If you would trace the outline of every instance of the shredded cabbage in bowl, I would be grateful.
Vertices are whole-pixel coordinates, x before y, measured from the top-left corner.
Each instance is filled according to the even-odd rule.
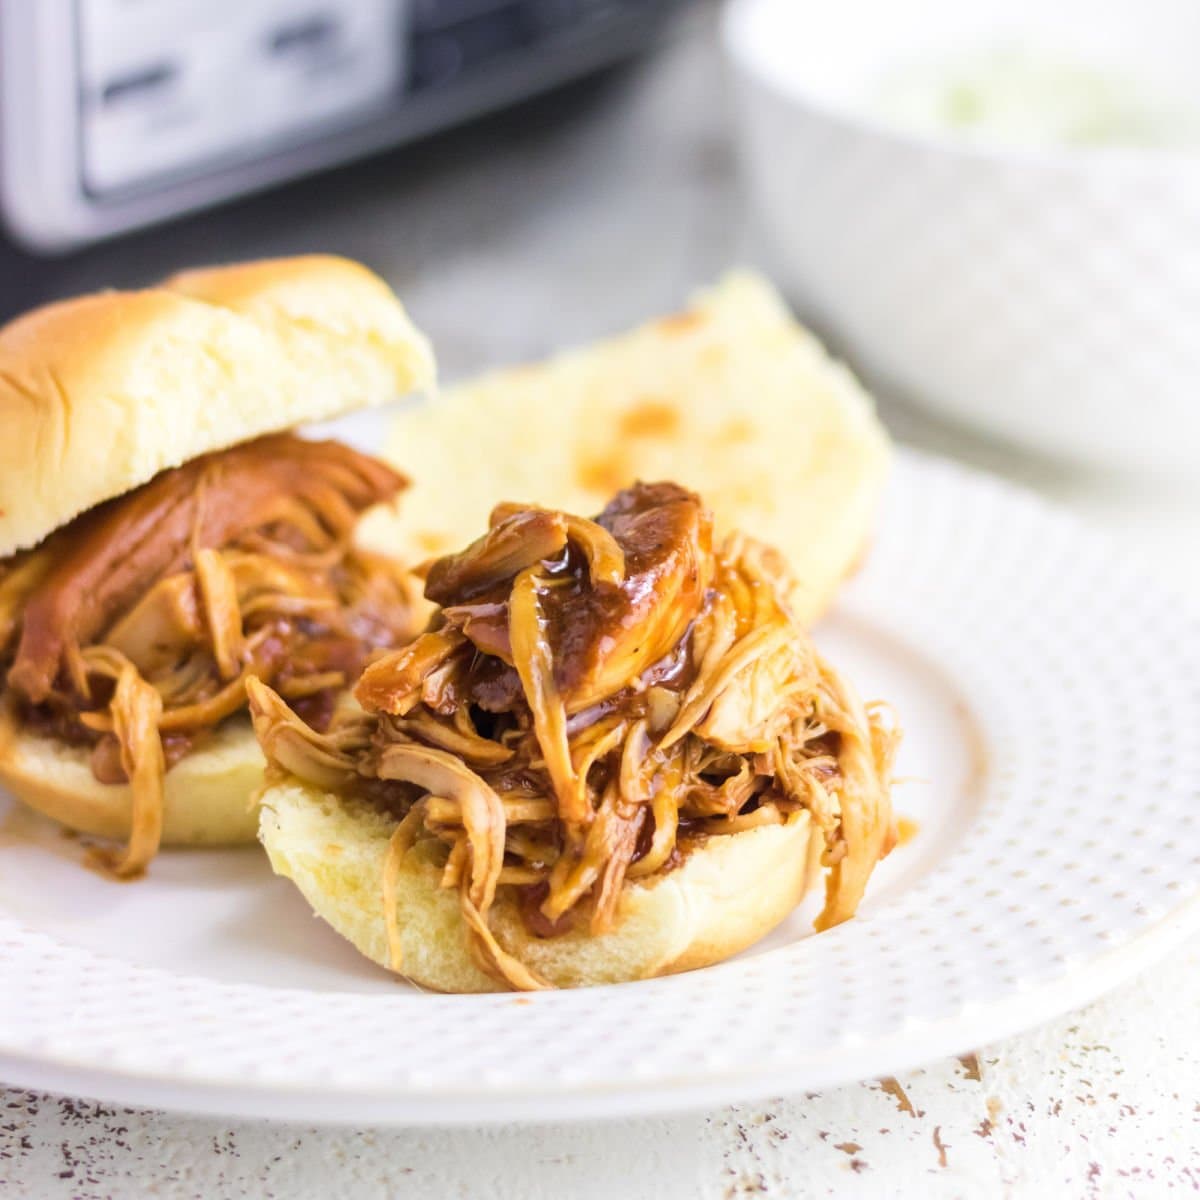
[[[894,123],[918,132],[952,134],[972,141],[1036,147],[1075,146],[1132,146],[1200,149],[1200,107],[1166,95],[1161,89],[1121,69],[1046,50],[1012,45],[972,50],[960,55],[905,64],[886,74],[873,99],[872,110]]]

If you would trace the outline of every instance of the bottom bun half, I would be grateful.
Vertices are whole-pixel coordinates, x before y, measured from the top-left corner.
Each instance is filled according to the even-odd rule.
[[[821,836],[815,836],[807,813],[799,813],[785,825],[766,826],[712,838],[690,850],[680,867],[642,882],[626,882],[611,931],[592,937],[586,926],[548,939],[528,933],[511,894],[501,888],[488,918],[499,945],[554,985],[571,987],[639,980],[702,967],[730,957],[760,939],[788,915],[820,875]],[[276,873],[292,880],[319,916],[373,962],[389,967],[388,940],[382,902],[383,866],[395,820],[365,803],[330,795],[290,779],[263,792],[259,835]],[[397,886],[397,918],[403,974],[422,987],[444,992],[486,992],[504,989],[471,958],[456,890],[439,887],[438,842],[419,842],[404,856]]]
[[[182,759],[165,774],[163,845],[222,845],[254,842],[258,821],[254,798],[263,781],[264,760],[247,717],[228,720],[202,747]],[[58,739],[29,732],[20,726],[9,706],[0,707],[0,784],[24,803],[75,831],[111,839],[126,840],[130,835],[131,791],[127,785],[104,784],[92,774],[87,747],[72,746]]]

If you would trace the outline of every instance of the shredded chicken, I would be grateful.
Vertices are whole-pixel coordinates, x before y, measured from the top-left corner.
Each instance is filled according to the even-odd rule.
[[[392,500],[406,482],[385,465],[338,444],[278,434],[197,459],[76,519],[37,549],[0,565],[0,667],[19,716],[30,728],[91,748],[93,773],[104,783],[129,783],[134,799],[130,844],[107,863],[120,877],[138,874],[156,853],[161,833],[164,773],[224,721],[245,710],[247,685],[266,679],[299,712],[298,726],[312,734],[327,727],[338,699],[371,658],[406,642],[414,634],[414,582],[395,562],[353,547],[357,517],[373,504]],[[289,741],[280,735],[275,746],[287,758]]]
[[[458,890],[471,953],[495,979],[518,989],[546,984],[499,944],[487,920],[497,894],[510,893],[535,936],[553,936],[579,924],[600,935],[616,921],[625,880],[643,880],[674,868],[700,840],[809,815],[825,844],[827,891],[820,929],[852,917],[876,863],[891,847],[890,765],[897,735],[878,712],[866,710],[816,650],[787,607],[793,585],[777,553],[737,534],[713,551],[710,516],[695,495],[665,482],[620,492],[595,522],[527,506],[501,505],[493,512],[490,531],[465,551],[428,566],[426,595],[442,605],[426,634],[369,666],[355,693],[362,708],[323,734],[308,729],[270,688],[253,681],[249,690],[256,728],[271,762],[321,787],[368,795],[401,819],[387,854],[382,897],[393,966],[402,966],[395,891],[402,858],[416,842],[430,840],[442,856],[442,886]]]

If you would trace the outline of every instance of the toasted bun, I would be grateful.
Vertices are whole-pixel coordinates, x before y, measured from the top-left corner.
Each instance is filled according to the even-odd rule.
[[[813,835],[808,813],[800,813],[788,825],[768,826],[713,838],[691,851],[680,867],[644,882],[626,882],[612,931],[595,937],[582,928],[547,940],[530,935],[503,888],[490,912],[490,924],[501,945],[556,986],[571,987],[644,979],[701,967],[728,958],[761,938],[793,909],[817,876],[822,839]],[[369,805],[324,794],[293,780],[268,788],[263,795],[259,836],[277,873],[292,880],[317,913],[368,958],[386,967],[390,964],[382,905],[382,871],[394,821]],[[475,964],[468,950],[457,892],[439,887],[440,869],[430,860],[430,842],[418,843],[403,860],[396,893],[403,973],[421,986],[444,992],[488,992],[503,988]]]
[[[794,608],[807,624],[825,608],[837,586],[863,554],[888,461],[888,442],[869,397],[846,368],[829,357],[817,341],[795,321],[767,282],[744,274],[729,277],[682,313],[655,321],[625,336],[556,357],[544,364],[500,371],[444,394],[437,405],[413,409],[398,416],[388,456],[415,481],[399,514],[369,521],[363,535],[413,561],[459,549],[478,534],[496,500],[533,501],[574,513],[597,513],[616,490],[637,479],[671,479],[700,491],[713,509],[720,529],[740,529],[784,550],[802,587]]]
[[[236,718],[224,724],[202,748],[184,758],[165,775],[163,844],[188,845],[235,844],[253,842],[258,821],[254,798],[263,781],[264,760],[247,718]],[[24,803],[74,830],[107,838],[126,840],[130,832],[131,796],[129,786],[100,783],[92,774],[87,751],[50,737],[37,736],[19,727],[8,704],[0,706],[0,783]]]
[[[185,272],[145,291],[100,293],[36,309],[0,330],[0,558],[32,545],[85,510],[144,483],[160,471],[205,453],[265,434],[392,399],[432,382],[432,352],[386,284],[360,264],[333,257],[313,256]]]

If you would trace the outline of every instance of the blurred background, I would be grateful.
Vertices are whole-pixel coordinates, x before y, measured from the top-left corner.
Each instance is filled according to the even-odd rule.
[[[62,294],[144,284],[187,264],[319,251],[358,257],[388,278],[435,344],[446,380],[599,337],[676,306],[731,265],[755,264],[776,281],[801,316],[872,384],[891,430],[902,441],[997,471],[1077,507],[1152,555],[1163,572],[1200,584],[1200,92],[1194,67],[1200,7],[1184,0],[1018,2],[742,0],[196,0],[0,0],[0,319]]]

